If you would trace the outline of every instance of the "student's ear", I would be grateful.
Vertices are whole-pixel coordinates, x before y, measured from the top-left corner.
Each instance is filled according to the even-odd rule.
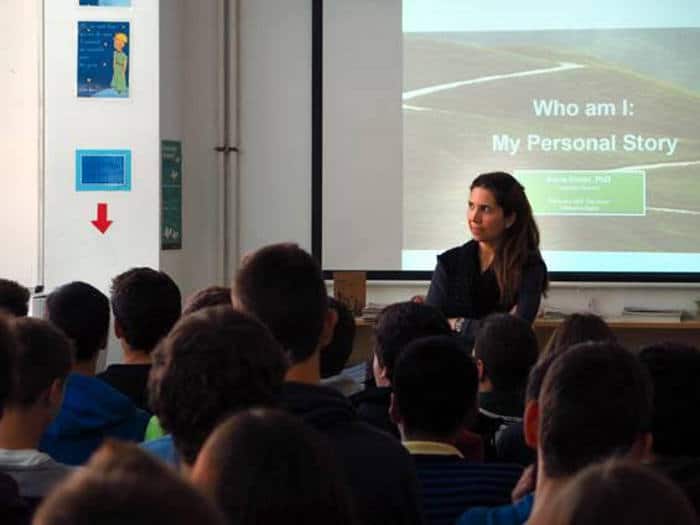
[[[329,307],[325,315],[323,326],[321,334],[319,341],[319,345],[322,349],[329,345],[332,340],[334,332],[338,319],[338,315],[337,311],[333,308]]]
[[[57,414],[62,404],[64,395],[65,378],[57,378],[52,381],[50,386],[47,390],[46,400],[48,405],[51,409],[52,413]]]
[[[652,433],[648,432],[639,435],[635,441],[629,454],[632,459],[642,462],[653,459],[653,438]]]
[[[526,404],[523,421],[524,439],[529,448],[537,449],[539,442],[539,431],[540,413],[538,400],[528,400]]]
[[[478,371],[478,376],[479,382],[481,382],[485,379],[484,372],[484,364],[482,360],[477,358],[476,362],[476,366]]]
[[[124,335],[123,329],[121,325],[117,319],[115,317],[114,322],[114,333],[117,339],[122,339]]]
[[[395,425],[399,426],[403,422],[398,405],[395,398],[395,394],[392,392],[390,396],[389,415],[391,420]]]

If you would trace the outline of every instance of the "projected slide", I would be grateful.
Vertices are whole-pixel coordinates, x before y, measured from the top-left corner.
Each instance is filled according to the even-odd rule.
[[[700,272],[700,3],[694,0],[672,2],[672,8],[654,0],[641,0],[632,7],[606,0],[589,0],[585,2],[512,1],[403,0],[404,87],[402,96],[404,127],[403,209],[404,233],[402,270],[432,270],[436,254],[468,239],[465,214],[469,183],[479,172],[503,170],[513,173],[524,185],[540,226],[544,254],[551,271]]]

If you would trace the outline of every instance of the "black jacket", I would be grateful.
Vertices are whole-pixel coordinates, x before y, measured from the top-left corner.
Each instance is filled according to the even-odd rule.
[[[328,438],[344,471],[352,494],[359,523],[382,525],[423,523],[415,467],[411,457],[398,440],[361,422],[349,401],[337,391],[321,386],[289,382],[283,387],[282,404],[287,410],[301,418]]]

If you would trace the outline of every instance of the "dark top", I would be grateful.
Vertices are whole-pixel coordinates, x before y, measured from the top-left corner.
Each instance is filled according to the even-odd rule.
[[[510,502],[510,494],[522,474],[523,468],[517,465],[497,464],[481,464],[468,462],[454,455],[413,454],[422,493],[425,519],[426,525],[452,525],[460,515],[472,507],[505,505]]]
[[[32,507],[20,497],[17,483],[13,478],[4,473],[0,472],[0,521],[5,525],[28,525],[30,522]]]
[[[350,401],[354,406],[360,418],[367,423],[381,430],[391,434],[398,439],[399,435],[398,429],[391,419],[389,413],[390,402],[392,390],[391,387],[372,387],[364,390],[350,397]]]
[[[125,395],[130,398],[135,405],[141,409],[149,412],[147,386],[149,373],[151,368],[151,364],[134,364],[130,365],[118,364],[114,364],[109,366],[105,371],[97,375],[97,377]]]
[[[345,474],[355,506],[358,522],[367,525],[409,525],[423,523],[415,468],[409,455],[400,442],[393,437],[360,421],[348,399],[335,390],[317,385],[288,382],[283,385],[282,405],[285,409],[316,429],[327,437]]]
[[[532,253],[523,268],[521,284],[514,304],[502,304],[495,274],[491,267],[482,273],[480,266],[478,242],[472,240],[463,245],[449,250],[439,255],[425,302],[436,307],[448,318],[465,318],[462,334],[473,340],[482,318],[494,312],[507,312],[517,305],[516,313],[520,318],[533,322],[538,310],[547,272],[546,266],[539,253]]]

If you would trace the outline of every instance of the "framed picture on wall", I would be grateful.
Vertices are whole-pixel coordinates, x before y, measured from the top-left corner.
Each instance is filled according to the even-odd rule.
[[[118,98],[129,98],[129,60],[131,45],[130,22],[120,22],[80,21],[78,25],[77,76],[77,97]]]
[[[108,7],[131,7],[131,0],[79,0],[79,5],[82,6]]]

